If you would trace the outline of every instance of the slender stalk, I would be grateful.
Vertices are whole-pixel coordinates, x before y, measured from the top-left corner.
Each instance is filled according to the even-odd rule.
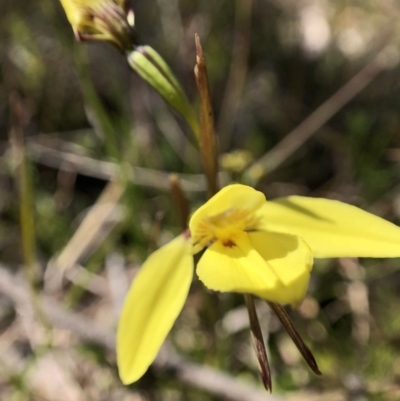
[[[25,146],[23,134],[24,107],[22,102],[16,93],[10,94],[10,104],[12,113],[11,120],[11,127],[9,135],[13,157],[16,180],[18,188],[21,235],[22,251],[26,276],[33,287],[35,287],[39,279],[39,273],[36,254],[36,242],[34,226],[32,185],[29,175],[29,171],[25,154]]]
[[[31,180],[29,166],[26,156],[24,134],[24,128],[26,121],[27,110],[22,100],[17,93],[12,93],[9,98],[11,113],[11,127],[9,133],[9,138],[12,152],[15,171],[15,178],[18,188],[18,194],[21,234],[22,253],[24,273],[26,278],[29,283],[30,297],[36,317],[40,320],[45,330],[46,338],[46,346],[52,342],[52,330],[48,323],[38,300],[39,294],[38,286],[41,274],[37,260],[34,212],[33,186]],[[36,348],[35,354],[36,356],[38,351]]]
[[[257,314],[254,303],[254,299],[252,295],[248,294],[244,294],[250,322],[250,326],[255,350],[259,363],[260,369],[260,373],[264,386],[266,390],[272,392],[272,387],[271,374],[269,364],[262,333]]]

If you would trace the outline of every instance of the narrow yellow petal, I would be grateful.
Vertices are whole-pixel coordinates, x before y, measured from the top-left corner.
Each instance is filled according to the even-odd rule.
[[[353,206],[337,201],[325,199],[292,196],[290,197],[268,202],[259,210],[263,217],[260,227],[266,230],[292,234],[302,237],[310,247],[315,257],[319,258],[336,257],[400,257],[400,228],[389,222]]]
[[[271,268],[252,246],[247,234],[243,233],[240,237],[237,238],[235,246],[225,246],[221,241],[217,241],[206,250],[197,265],[196,271],[201,281],[210,289],[223,292],[232,292],[249,293],[257,295],[261,294],[281,284],[279,278]]]
[[[206,218],[228,212],[233,209],[252,211],[259,209],[265,202],[265,198],[264,194],[248,186],[239,184],[235,184],[227,186],[222,189],[206,203],[195,212],[190,220],[189,226],[192,233],[195,233],[200,223]]]
[[[193,259],[191,253],[191,239],[181,235],[152,254],[144,263],[133,283],[126,298],[119,322],[117,333],[117,359],[120,378],[124,384],[132,383],[141,377],[155,358],[163,342],[180,312],[187,297],[193,273]]]
[[[279,278],[283,285],[275,288],[271,291],[267,291],[261,296],[265,299],[283,303],[297,304],[303,299],[307,290],[313,263],[313,258],[310,247],[299,237],[291,235],[268,232],[254,232],[249,234],[251,244],[260,255],[268,264]]]

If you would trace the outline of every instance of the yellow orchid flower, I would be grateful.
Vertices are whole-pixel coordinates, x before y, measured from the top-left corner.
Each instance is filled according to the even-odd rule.
[[[313,258],[310,248],[300,237],[289,234],[269,232],[259,229],[263,217],[260,212],[266,201],[264,194],[250,187],[242,185],[231,185],[224,188],[193,214],[189,226],[194,245],[194,253],[207,248],[197,266],[197,273],[201,281],[209,288],[216,291],[229,292],[249,293],[274,302],[295,304],[302,300],[307,289]]]
[[[122,51],[129,50],[132,46],[132,41],[133,33],[132,29],[134,22],[133,12],[129,7],[127,0],[60,0],[70,23],[78,40],[102,40],[111,42],[115,45]]]
[[[353,256],[376,257],[400,257],[400,227],[350,205],[331,200],[300,197],[293,197],[267,202],[263,194],[248,186],[236,184],[225,187],[194,213],[189,223],[190,235],[183,234],[154,253],[147,259],[128,293],[119,323],[117,335],[117,358],[121,380],[126,384],[134,382],[142,376],[153,360],[182,308],[189,289],[193,268],[192,254],[205,250],[197,265],[197,274],[208,289],[224,292],[235,292],[255,295],[270,302],[274,308],[275,303],[296,304],[302,300],[307,289],[314,256],[319,257],[340,257]]]

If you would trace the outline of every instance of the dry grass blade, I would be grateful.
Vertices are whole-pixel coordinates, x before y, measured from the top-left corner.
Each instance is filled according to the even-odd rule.
[[[104,180],[115,180],[118,176],[119,166],[112,162],[99,160],[65,150],[60,150],[40,143],[37,141],[30,140],[27,146],[30,158],[42,164],[53,168],[60,169],[67,165],[75,171],[80,174]],[[132,166],[125,171],[130,181],[137,185],[162,190],[170,191],[169,177],[170,173],[164,171]],[[178,174],[182,187],[185,192],[203,192],[206,188],[206,181],[203,174]],[[218,173],[218,180],[225,185],[230,181],[226,173]],[[60,145],[66,145],[61,141],[56,142]]]
[[[22,251],[24,262],[25,272],[33,287],[39,279],[40,274],[37,261],[36,249],[35,224],[33,210],[34,210],[33,187],[30,175],[29,166],[27,162],[25,141],[24,134],[24,127],[29,119],[31,114],[18,93],[14,92],[9,95],[9,101],[11,113],[10,123],[9,138],[13,158],[15,178],[18,189],[18,195],[21,231]]]
[[[245,299],[250,321],[250,326],[255,349],[256,353],[259,363],[260,367],[260,371],[263,383],[266,390],[272,392],[272,387],[271,374],[263,337],[258,318],[254,303],[254,300],[252,296],[248,294],[245,294]]]
[[[287,331],[292,340],[299,350],[301,354],[311,369],[318,375],[322,375],[319,369],[316,361],[311,351],[302,339],[300,335],[295,328],[290,318],[285,309],[281,305],[271,302],[266,301],[268,304],[275,313]]]
[[[118,203],[125,189],[118,183],[114,182],[110,182],[106,187],[94,206],[89,211],[69,242],[55,261],[54,264],[62,270],[65,270],[75,265],[94,245],[99,243],[102,239],[106,237],[110,230],[110,228],[107,223],[114,221],[113,227],[115,223],[115,214]]]
[[[49,262],[50,270],[49,268],[50,279],[46,284],[53,290],[58,287],[62,275],[68,270],[80,262],[80,260],[94,250],[107,236],[112,229],[122,218],[118,203],[124,191],[123,185],[115,182],[109,182],[94,206],[90,210],[68,243],[59,255],[53,260]]]

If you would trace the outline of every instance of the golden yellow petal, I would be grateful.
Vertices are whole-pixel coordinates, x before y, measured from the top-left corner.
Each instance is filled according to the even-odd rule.
[[[248,186],[239,184],[235,184],[227,186],[222,189],[214,196],[194,213],[190,220],[189,226],[192,233],[196,232],[199,225],[205,218],[218,215],[236,209],[251,211],[257,211],[265,202],[265,198],[264,194]]]
[[[337,201],[319,198],[312,198],[296,196],[289,197],[268,202],[259,210],[263,217],[260,227],[266,230],[292,234],[302,237],[310,247],[314,256],[318,258],[335,257],[400,257],[400,228],[393,224],[381,218],[364,211],[354,206]]]
[[[313,258],[310,247],[299,237],[291,235],[268,232],[251,232],[249,236],[251,244],[254,248],[268,264],[279,278],[282,284],[274,289],[274,295],[269,290],[259,296],[265,299],[283,303],[297,304],[302,301],[307,290],[313,263]]]
[[[155,252],[144,262],[128,293],[119,321],[117,333],[117,360],[120,378],[124,384],[132,383],[141,377],[155,358],[161,346],[182,308],[187,297],[193,274],[193,259],[191,255],[191,239],[181,235]]]

